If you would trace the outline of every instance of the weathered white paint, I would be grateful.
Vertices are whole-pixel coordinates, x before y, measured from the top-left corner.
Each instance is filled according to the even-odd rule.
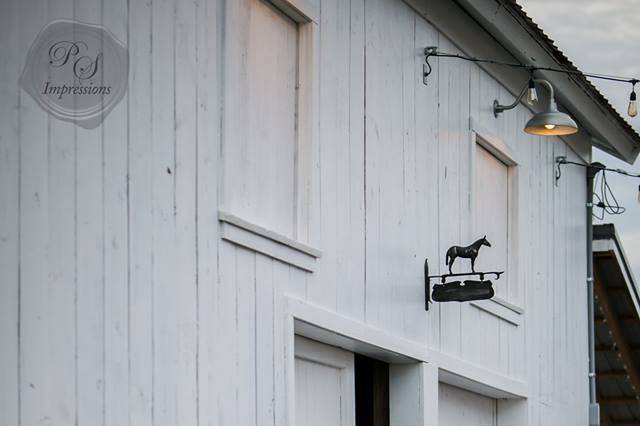
[[[292,346],[297,326],[287,307],[286,294],[332,316],[319,325],[352,332],[352,338],[385,343],[410,361],[425,361],[440,369],[440,378],[474,390],[519,397],[505,424],[586,424],[586,378],[584,169],[565,168],[556,188],[553,159],[559,154],[578,160],[569,142],[524,134],[520,129],[531,113],[523,105],[494,119],[491,109],[493,99],[510,99],[509,91],[480,67],[455,61],[435,61],[428,87],[422,84],[422,49],[432,44],[453,52],[462,41],[450,38],[400,0],[313,0],[293,2],[291,19],[255,0],[138,1],[74,0],[12,0],[2,5],[0,32],[7,59],[0,68],[0,246],[0,411],[8,425],[285,425],[294,408],[289,391],[295,388]],[[426,256],[434,273],[444,270],[444,252],[449,245],[469,243],[474,239],[471,176],[473,130],[496,138],[517,162],[517,246],[514,250],[518,267],[508,278],[519,292],[515,320],[469,304],[435,304],[425,313],[422,264]],[[29,45],[45,22],[63,16],[104,24],[128,45],[131,63],[128,94],[96,130],[84,130],[48,117],[16,84]],[[242,132],[251,133],[240,94],[261,79],[275,61],[262,50],[291,41],[297,32],[295,55],[304,102],[296,107],[307,121],[295,142],[298,170],[278,169],[296,182],[288,187],[255,175],[236,151]],[[286,216],[250,204],[228,211],[256,229],[268,229],[323,253],[306,269],[221,235],[227,222],[217,220],[220,209],[275,193]],[[249,50],[245,20],[253,8],[268,9],[287,35],[253,34]],[[234,185],[246,178],[262,184],[241,188],[247,195],[229,202]],[[280,151],[264,151],[265,160],[278,165]],[[453,6],[441,13],[456,13]]]

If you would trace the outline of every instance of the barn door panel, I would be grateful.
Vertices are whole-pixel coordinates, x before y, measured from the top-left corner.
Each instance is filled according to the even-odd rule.
[[[439,426],[497,426],[497,403],[495,399],[490,398],[452,386],[440,383],[439,388]]]
[[[355,422],[354,373],[354,354],[350,352],[297,336],[295,340],[295,387],[296,425],[313,426],[354,426]]]

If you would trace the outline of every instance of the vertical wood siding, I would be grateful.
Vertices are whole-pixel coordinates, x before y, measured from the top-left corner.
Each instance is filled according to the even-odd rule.
[[[219,239],[217,217],[222,179],[221,155],[232,141],[226,95],[240,88],[225,60],[243,36],[238,17],[250,1],[179,0],[11,0],[2,5],[0,32],[6,59],[0,66],[0,272],[0,412],[6,425],[283,425],[286,417],[283,294],[289,294],[487,369],[528,382],[530,389],[529,425],[586,424],[586,330],[584,172],[567,167],[554,187],[554,156],[577,157],[562,140],[528,135],[520,131],[530,112],[520,106],[495,120],[490,109],[493,99],[510,100],[512,96],[478,66],[456,61],[437,60],[427,87],[422,84],[422,49],[429,45],[456,52],[455,44],[399,0],[317,0],[318,110],[319,143],[314,146],[310,243],[323,249],[313,274]],[[519,328],[469,304],[434,304],[428,313],[423,310],[422,261],[428,256],[433,273],[444,270],[443,253],[449,245],[475,240],[471,210],[470,117],[504,141],[518,158],[518,284],[525,315]],[[61,16],[104,25],[129,46],[130,68],[128,94],[97,129],[87,130],[50,118],[16,84],[29,45],[47,21]]]
[[[3,115],[0,140],[1,195],[0,232],[2,312],[0,333],[4,342],[0,357],[0,408],[4,425],[183,425],[213,424],[217,410],[201,400],[216,400],[216,378],[210,360],[217,350],[214,343],[217,282],[218,225],[214,219],[217,208],[217,160],[219,151],[220,23],[223,9],[217,2],[55,0],[27,2],[10,1],[3,4],[1,37],[10,59],[1,67]],[[50,118],[16,84],[30,44],[44,24],[57,18],[70,18],[104,25],[129,47],[130,77],[128,95],[96,130],[87,130]]]

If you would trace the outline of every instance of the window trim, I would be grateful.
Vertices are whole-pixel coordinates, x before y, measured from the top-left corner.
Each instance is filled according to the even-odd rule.
[[[299,24],[304,24],[319,21],[319,11],[317,6],[309,0],[266,0],[270,3],[274,5],[274,6]]]
[[[315,271],[317,267],[317,260],[322,257],[322,252],[318,249],[287,237],[277,232],[245,220],[235,215],[219,210],[218,217],[220,224],[220,235],[221,239],[256,252],[260,253],[310,273]]]
[[[477,120],[470,118],[470,140],[469,147],[470,169],[469,178],[470,192],[469,209],[472,215],[475,210],[475,192],[474,181],[477,167],[476,160],[476,145],[480,145],[508,167],[508,188],[507,201],[508,205],[507,254],[505,277],[511,285],[510,288],[517,288],[517,295],[509,295],[508,300],[498,296],[488,300],[492,303],[471,304],[507,321],[516,326],[521,325],[518,317],[524,314],[524,292],[520,285],[512,285],[519,281],[518,255],[519,251],[519,163],[516,153],[499,137],[487,130]],[[472,236],[482,231],[475,228],[472,220],[470,226]],[[506,310],[510,311],[505,315]]]
[[[304,11],[305,15],[287,14],[298,23],[298,70],[297,129],[295,153],[295,182],[294,205],[295,210],[293,227],[294,233],[293,238],[303,242],[312,243],[312,234],[311,230],[312,222],[311,214],[312,208],[312,184],[314,180],[313,153],[318,148],[319,132],[318,108],[319,94],[318,74],[319,54],[319,32],[318,27],[319,11],[306,0],[270,0],[275,4],[285,13],[292,8],[299,11]],[[290,5],[288,9],[281,8],[283,4]]]

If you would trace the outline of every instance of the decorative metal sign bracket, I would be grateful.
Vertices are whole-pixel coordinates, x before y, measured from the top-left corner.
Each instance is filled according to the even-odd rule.
[[[455,301],[460,302],[467,301],[489,299],[495,295],[491,280],[484,280],[488,276],[494,276],[497,281],[505,271],[497,271],[475,272],[475,261],[482,246],[486,246],[491,247],[485,236],[468,246],[453,246],[448,249],[446,253],[446,264],[449,269],[449,274],[433,275],[429,275],[428,259],[425,259],[424,265],[425,287],[425,309],[429,311],[429,305],[432,301],[441,302],[450,302]],[[452,272],[452,267],[457,257],[470,259],[472,272],[456,273]],[[453,277],[478,277],[479,281],[470,279],[463,281],[458,280],[447,282],[447,279]],[[434,284],[432,289],[431,280],[440,280],[439,284]]]
[[[425,309],[429,311],[429,304],[432,303],[431,293],[432,291],[431,280],[439,279],[441,284],[435,284],[434,287],[442,287],[444,291],[450,290],[449,293],[455,290],[459,291],[467,286],[469,290],[482,290],[485,286],[486,295],[492,294],[488,297],[480,297],[468,300],[474,300],[487,299],[493,297],[493,291],[486,291],[490,289],[492,285],[491,281],[485,279],[486,276],[494,276],[497,281],[505,271],[474,272],[464,273],[455,273],[439,275],[429,275],[428,259],[425,259],[424,267],[425,279]],[[454,277],[461,277],[464,276],[475,276],[479,277],[480,281],[464,281],[463,283],[459,281],[446,282],[447,278]],[[475,296],[480,296],[481,291],[477,291]],[[461,295],[463,298],[475,295]],[[457,301],[466,301],[464,300],[454,300]]]

